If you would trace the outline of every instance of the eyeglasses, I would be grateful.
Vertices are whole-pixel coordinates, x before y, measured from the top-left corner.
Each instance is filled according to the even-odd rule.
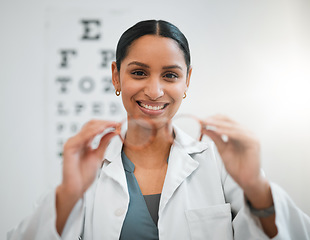
[[[92,144],[93,149],[97,147],[103,135],[107,134],[109,132],[115,132],[126,147],[130,148],[134,150],[139,150],[144,148],[151,144],[156,136],[157,132],[161,129],[166,133],[168,141],[174,142],[175,136],[175,131],[171,131],[175,128],[180,129],[184,132],[189,136],[186,146],[194,144],[198,141],[201,141],[203,136],[202,130],[206,128],[206,124],[201,120],[193,115],[185,114],[176,115],[172,120],[163,118],[154,120],[149,118],[135,117],[130,117],[118,123],[115,127],[107,129],[102,133],[96,136]],[[130,132],[130,134],[126,134]]]

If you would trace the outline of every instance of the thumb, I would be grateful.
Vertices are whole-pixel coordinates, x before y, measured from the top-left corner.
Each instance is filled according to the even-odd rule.
[[[101,159],[102,159],[106,149],[110,142],[113,137],[117,135],[115,132],[110,132],[106,134],[101,138],[101,139],[97,148],[95,151],[95,154]]]
[[[217,148],[220,154],[223,151],[226,145],[226,144],[223,140],[221,136],[222,135],[220,135],[214,131],[212,130],[204,129],[203,134],[205,134],[211,138],[214,142],[217,147]]]

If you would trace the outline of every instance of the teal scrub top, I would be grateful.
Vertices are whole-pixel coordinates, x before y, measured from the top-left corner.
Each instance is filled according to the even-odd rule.
[[[130,199],[128,209],[122,228],[120,236],[120,240],[159,240],[158,233],[157,223],[158,217],[158,210],[159,204],[160,194],[150,195],[143,196],[138,183],[135,177],[134,172],[135,167],[134,165],[125,154],[122,150],[122,159],[127,181],[128,188]],[[157,217],[154,214],[154,209],[156,209]],[[151,215],[150,210],[153,214]],[[149,205],[148,207],[147,202]]]

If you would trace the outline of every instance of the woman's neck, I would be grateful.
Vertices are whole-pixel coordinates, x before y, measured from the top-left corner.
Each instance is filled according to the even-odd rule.
[[[167,164],[167,159],[169,155],[172,142],[167,130],[162,128],[158,130],[152,141],[145,147],[139,150],[133,149],[129,147],[126,147],[126,143],[123,149],[127,157],[133,162],[136,167],[140,167],[148,169],[157,169]]]

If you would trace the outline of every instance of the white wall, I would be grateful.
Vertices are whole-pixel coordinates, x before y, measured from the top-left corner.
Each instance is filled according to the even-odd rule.
[[[120,15],[119,29],[114,32],[121,32],[139,20],[152,18],[169,20],[179,26],[188,38],[191,47],[194,71],[189,92],[181,111],[192,113],[202,117],[217,113],[227,114],[251,129],[260,137],[262,145],[262,163],[268,178],[280,184],[291,196],[300,208],[310,215],[310,201],[308,168],[310,170],[310,112],[309,108],[310,98],[308,92],[310,88],[310,44],[310,1],[304,0],[218,1],[154,1],[145,5],[145,1],[118,1],[114,4],[109,1],[79,1],[1,0],[0,5],[0,102],[1,110],[0,139],[1,152],[0,185],[1,201],[0,238],[3,239],[7,230],[17,224],[22,218],[31,213],[33,204],[47,188],[45,163],[46,155],[44,149],[46,129],[45,120],[45,83],[44,74],[45,48],[44,35],[45,11],[48,6],[76,6],[92,8],[101,7]]]

